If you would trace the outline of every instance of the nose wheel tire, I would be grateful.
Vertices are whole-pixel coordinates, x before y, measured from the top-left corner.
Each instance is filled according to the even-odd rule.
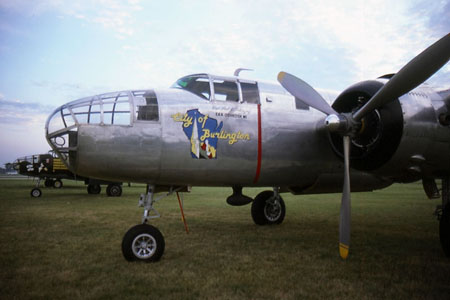
[[[139,224],[129,229],[128,231],[124,236],[122,243],[122,251],[124,258],[128,261],[156,262],[160,259],[164,252],[165,244],[164,238],[160,231],[156,227],[146,224]]]
[[[30,193],[32,197],[36,198],[41,197],[42,193],[42,191],[38,188],[34,188],[30,191],[32,192]]]
[[[285,215],[285,204],[281,196],[275,197],[273,191],[264,191],[257,195],[254,200],[252,204],[251,212],[253,220],[257,225],[265,225],[280,224],[283,222]]]

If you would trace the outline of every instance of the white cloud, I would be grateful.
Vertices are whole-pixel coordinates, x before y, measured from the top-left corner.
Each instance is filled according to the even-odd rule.
[[[61,18],[68,16],[83,20],[86,22],[99,24],[105,28],[116,32],[118,38],[133,35],[134,31],[134,23],[133,12],[142,10],[139,0],[132,0],[125,2],[118,0],[99,0],[95,1],[87,0],[72,1],[56,0],[37,0],[35,1],[21,0],[10,1],[6,0],[0,0],[0,9],[9,10],[28,16],[37,16],[49,12],[55,12],[59,14]]]
[[[295,40],[303,47],[307,47],[310,42],[316,47],[321,47],[330,51],[345,50],[340,53],[345,55],[342,59],[347,59],[353,64],[348,67],[353,69],[354,79],[359,80],[374,77],[397,70],[413,57],[439,37],[427,27],[428,20],[427,15],[419,15],[412,10],[413,6],[410,2],[374,1],[350,1],[344,2],[310,1],[308,2],[292,2],[278,8],[277,15],[282,21],[283,35],[282,39],[289,42],[291,38]]]
[[[50,106],[34,102],[23,102],[19,100],[12,101],[6,100],[3,95],[0,95],[0,123],[14,124],[15,125],[20,124],[24,124],[32,126],[38,124],[42,124],[42,120],[45,120],[48,115],[54,108]]]
[[[34,14],[52,10],[64,15],[80,19],[91,24],[96,24],[115,33],[119,39],[129,39],[140,33],[139,39],[146,33],[164,42],[169,41],[166,47],[170,47],[170,41],[178,40],[178,45],[183,51],[171,48],[171,64],[178,66],[194,64],[221,72],[250,64],[254,65],[265,61],[280,60],[280,52],[298,62],[324,59],[316,55],[316,49],[321,49],[342,60],[351,63],[347,68],[352,74],[352,81],[376,77],[389,72],[394,72],[440,36],[429,26],[433,18],[450,13],[445,11],[446,1],[391,1],[387,0],[345,1],[331,1],[327,0],[307,1],[292,0],[279,2],[269,1],[249,1],[225,0],[214,2],[203,1],[193,3],[184,1],[173,3],[158,4],[158,13],[167,15],[166,22],[158,29],[163,31],[156,36],[154,24],[147,22],[153,18],[153,3],[136,0],[121,1],[115,0],[79,1],[41,0],[30,2],[24,0],[0,2],[1,7],[12,8]],[[177,33],[172,26],[181,25],[198,34],[183,36],[169,36]],[[195,5],[196,10],[205,7],[205,11],[177,11]],[[143,67],[156,58],[143,55]],[[179,13],[177,20],[172,16],[173,12]],[[200,25],[195,23],[196,19],[201,19]],[[311,57],[297,58],[302,54]],[[134,14],[144,12],[139,18]],[[165,54],[152,52],[160,56]]]
[[[144,45],[140,42],[139,50],[128,44],[121,49],[130,51],[135,50],[131,59],[133,67],[139,75],[135,82],[144,79],[148,82],[174,82],[174,76],[192,72],[206,72],[230,74],[238,67],[262,68],[270,73],[269,78],[274,80],[279,69],[285,66],[300,76],[316,77],[317,82],[334,76],[334,80],[343,82],[339,87],[345,87],[354,82],[373,78],[397,71],[411,59],[440,37],[441,33],[435,32],[429,25],[431,16],[416,8],[425,1],[411,1],[394,2],[386,0],[350,1],[284,1],[280,2],[266,1],[243,1],[228,0],[216,2],[216,6],[208,7],[210,16],[199,14],[200,22],[196,23],[187,11],[183,16],[184,28],[168,29],[157,23],[139,23],[133,32],[148,32],[151,44]],[[435,16],[443,6],[430,4],[429,8]]]

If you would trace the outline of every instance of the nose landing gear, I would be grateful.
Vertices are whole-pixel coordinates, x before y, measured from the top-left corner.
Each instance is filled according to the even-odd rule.
[[[122,242],[122,254],[127,261],[132,261],[155,262],[161,259],[165,249],[165,241],[163,236],[157,228],[147,223],[149,219],[159,218],[161,216],[152,205],[163,198],[181,190],[186,187],[170,188],[168,193],[160,196],[157,198],[154,197],[155,191],[155,186],[150,184],[147,188],[147,194],[141,194],[139,202],[139,206],[144,208],[144,213],[142,219],[142,224],[139,224],[129,229],[124,236]]]

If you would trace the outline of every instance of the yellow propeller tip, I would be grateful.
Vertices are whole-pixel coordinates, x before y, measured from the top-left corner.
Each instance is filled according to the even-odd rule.
[[[284,72],[279,72],[278,77],[278,81],[282,81],[285,76],[286,73]]]
[[[349,246],[340,243],[339,246],[339,252],[342,259],[347,259],[349,252]]]

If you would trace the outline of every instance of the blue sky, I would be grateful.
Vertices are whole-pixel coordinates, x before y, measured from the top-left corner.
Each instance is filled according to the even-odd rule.
[[[297,75],[314,87],[340,91],[356,82],[396,71],[429,45],[450,31],[450,0],[419,1],[415,0],[311,1],[307,0],[269,1],[240,0],[188,1],[100,0],[96,1],[32,0],[0,0],[0,164],[12,161],[20,156],[45,152],[49,149],[44,136],[45,120],[55,107],[72,100],[100,93],[125,89],[167,87],[183,75],[202,72],[229,75],[238,67],[252,68],[255,72],[246,72],[245,76],[256,79],[275,80],[279,71],[284,70]],[[432,85],[450,87],[450,63],[428,80]]]

